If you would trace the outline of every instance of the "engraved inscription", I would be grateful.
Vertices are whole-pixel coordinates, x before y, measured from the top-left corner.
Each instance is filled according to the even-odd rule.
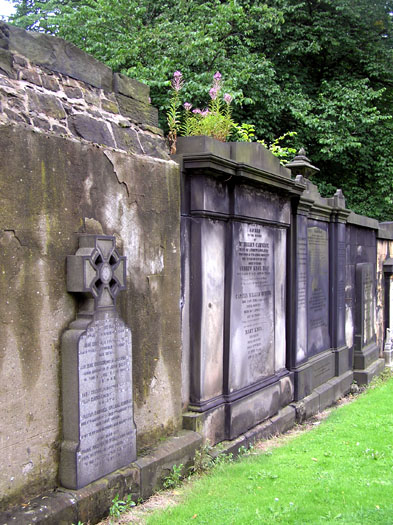
[[[233,278],[231,312],[231,349],[232,359],[238,370],[243,369],[243,374],[240,383],[250,384],[273,372],[274,315],[273,260],[273,236],[269,228],[253,224],[236,224],[237,234],[235,238],[233,269]],[[245,386],[236,381],[237,386]]]
[[[88,472],[90,477],[95,478],[94,471],[99,475],[102,471],[109,472],[119,468],[118,451],[123,449],[125,443],[133,439],[135,431],[133,427],[130,347],[131,349],[131,333],[120,318],[110,317],[93,321],[79,340],[79,369],[80,421],[79,425],[80,439],[80,446],[77,455],[77,460],[79,471],[82,478],[84,472]]]
[[[363,340],[364,344],[372,340],[374,333],[374,296],[373,292],[374,288],[374,283],[372,277],[371,272],[367,271],[364,276],[363,285],[364,302],[363,303]]]
[[[308,344],[309,352],[313,354],[326,349],[330,346],[329,327],[329,284],[328,237],[327,224],[310,220],[307,230],[308,244]]]

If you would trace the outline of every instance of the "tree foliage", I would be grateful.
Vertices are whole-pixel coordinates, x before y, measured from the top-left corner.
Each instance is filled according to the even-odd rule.
[[[387,220],[393,220],[393,123],[393,57],[392,22],[393,0],[115,0],[13,0],[18,10],[12,22],[29,29],[58,35],[74,43],[113,68],[150,85],[152,101],[162,112],[162,123],[165,127],[165,111],[169,106],[168,93],[173,72],[180,69],[187,81],[183,97],[202,107],[207,104],[206,95],[213,73],[220,70],[225,81],[225,90],[234,96],[233,116],[236,121],[255,125],[256,136],[268,142],[290,130],[298,133],[293,139],[295,147],[305,146],[311,159],[321,170],[318,181],[321,191],[331,193],[337,186],[343,189],[348,205],[359,212]]]

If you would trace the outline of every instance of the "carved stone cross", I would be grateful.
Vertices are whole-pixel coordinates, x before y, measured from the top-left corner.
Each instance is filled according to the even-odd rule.
[[[116,298],[119,292],[126,289],[126,257],[119,255],[115,247],[115,237],[109,236],[91,235],[88,234],[79,236],[79,248],[75,255],[67,256],[67,290],[71,292],[78,292],[88,294],[94,297],[95,308],[103,308],[114,307],[116,302]]]

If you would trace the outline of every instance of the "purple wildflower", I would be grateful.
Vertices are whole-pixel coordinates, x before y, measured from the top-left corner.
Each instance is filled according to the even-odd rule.
[[[217,71],[214,76],[215,81],[216,80],[220,80],[222,77],[221,73],[218,71]]]
[[[180,91],[183,85],[184,81],[182,74],[180,71],[175,71],[171,83],[173,89],[178,92],[179,91]]]
[[[214,100],[217,98],[217,89],[216,87],[212,87],[209,92],[211,99]]]
[[[200,114],[202,113],[200,109],[198,108],[194,109],[192,112],[195,114]]]
[[[223,99],[224,97],[224,101],[229,105],[232,102],[233,98],[229,93],[225,93]]]
[[[202,117],[206,117],[210,112],[209,109],[205,108],[207,109],[204,109],[201,113]]]
[[[183,104],[183,108],[184,107],[186,111],[190,111],[192,107],[192,104],[188,102],[186,102]]]

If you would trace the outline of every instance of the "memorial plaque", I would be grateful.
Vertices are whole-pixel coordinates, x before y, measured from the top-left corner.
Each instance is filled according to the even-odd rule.
[[[296,363],[298,364],[305,360],[307,356],[307,218],[303,216],[298,216],[297,220],[296,259]]]
[[[230,336],[230,362],[229,385],[230,392],[252,384],[274,373],[274,229],[258,224],[252,224],[233,222],[232,286],[231,293]]]
[[[107,474],[136,460],[136,432],[133,416],[131,332],[118,315],[115,305],[116,294],[125,288],[125,258],[118,255],[113,237],[85,235],[80,237],[80,247],[76,255],[67,257],[68,291],[79,291],[85,294],[86,300],[77,318],[63,335],[62,346],[63,406],[63,440],[61,452],[60,477],[62,485],[67,488],[78,489]]]
[[[371,263],[361,263],[356,265],[356,321],[356,333],[355,338],[356,350],[360,350],[367,345],[375,340],[375,328],[374,324],[375,316],[375,294],[374,265]]]
[[[328,233],[328,224],[320,221],[313,220],[309,220],[307,231],[308,259],[308,295],[307,299],[308,305],[308,352],[309,356],[314,355],[326,349],[330,348],[329,323],[329,256]]]

